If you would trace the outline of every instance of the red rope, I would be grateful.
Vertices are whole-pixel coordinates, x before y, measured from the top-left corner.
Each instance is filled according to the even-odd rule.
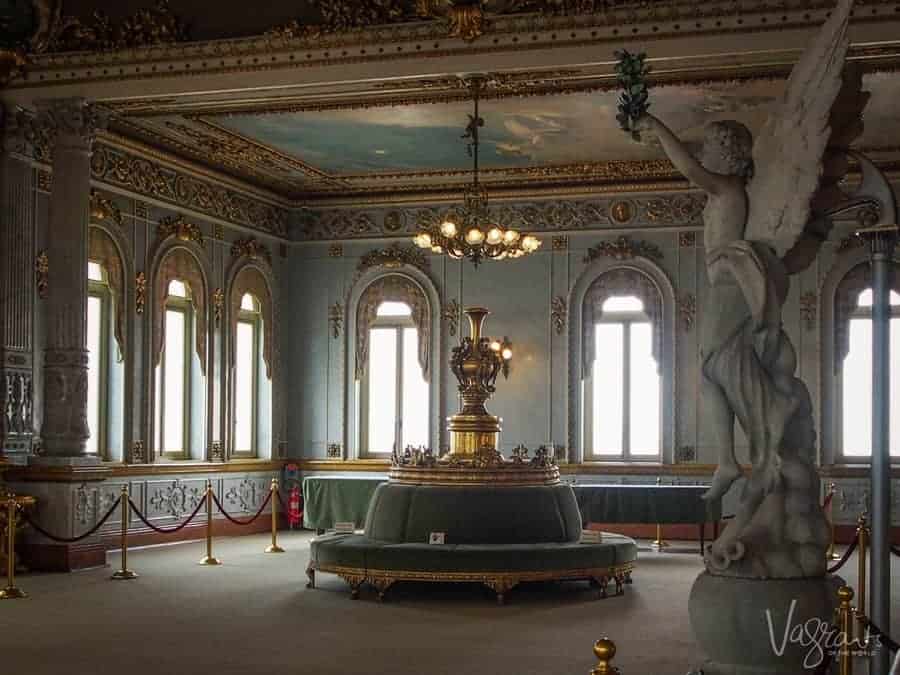
[[[245,526],[251,524],[260,517],[263,511],[270,501],[272,496],[272,491],[270,490],[266,498],[254,516],[248,520],[240,520],[233,517],[225,510],[218,497],[214,492],[213,495],[213,500],[220,511],[228,520],[237,525]]]
[[[83,534],[75,537],[59,537],[53,535],[39,525],[26,513],[24,515],[26,522],[38,532],[49,539],[63,543],[74,543],[82,540],[92,535],[103,526],[121,502],[121,494],[106,513],[90,530]]]
[[[149,521],[141,512],[135,503],[129,498],[130,505],[136,516],[148,527],[157,533],[166,534],[170,534],[178,532],[194,519],[204,504],[205,498],[200,500],[194,510],[186,520],[177,526],[169,528],[164,528],[156,526]]]

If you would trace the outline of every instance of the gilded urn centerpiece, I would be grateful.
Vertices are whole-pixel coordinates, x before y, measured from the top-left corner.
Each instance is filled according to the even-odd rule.
[[[486,404],[496,391],[496,381],[501,373],[508,377],[512,355],[512,346],[506,337],[501,341],[484,336],[484,321],[490,312],[486,308],[473,307],[464,310],[470,325],[470,335],[462,339],[452,352],[450,368],[458,382],[462,409],[447,420],[451,439],[449,453],[439,458],[431,449],[409,447],[393,454],[390,475],[391,480],[414,483],[479,484],[497,483],[509,485],[550,484],[559,482],[559,470],[555,463],[552,449],[541,447],[531,457],[528,448],[518,446],[509,460],[505,459],[499,451],[499,440],[503,420],[487,411]]]

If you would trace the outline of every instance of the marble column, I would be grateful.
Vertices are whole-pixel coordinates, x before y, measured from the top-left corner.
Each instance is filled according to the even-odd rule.
[[[27,152],[27,145],[13,116],[7,114],[0,105],[0,250],[4,253],[0,267],[0,452],[7,461],[24,461],[31,449],[33,428],[33,408],[34,290],[35,286],[34,261],[35,216],[34,173]]]
[[[104,111],[80,98],[40,101],[35,123],[53,139],[52,175],[53,184],[49,202],[49,228],[46,312],[46,334],[43,371],[44,391],[43,421],[41,431],[45,459],[65,459],[67,464],[97,461],[86,451],[86,441],[89,435],[87,420],[87,375],[88,353],[86,349],[87,273],[88,229],[92,145],[97,131],[105,127],[106,116]]]

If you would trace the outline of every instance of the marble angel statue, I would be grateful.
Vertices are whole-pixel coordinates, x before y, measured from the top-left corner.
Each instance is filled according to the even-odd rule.
[[[829,218],[847,199],[837,186],[847,169],[847,146],[862,132],[861,114],[867,100],[859,73],[844,72],[848,43],[848,21],[852,0],[838,0],[838,5],[793,70],[784,92],[755,141],[748,129],[737,121],[715,121],[707,127],[701,155],[697,160],[665,124],[645,112],[636,120],[633,131],[654,134],[677,169],[708,195],[703,214],[707,273],[709,282],[701,330],[702,424],[710,426],[720,459],[707,498],[721,498],[742,474],[734,449],[735,418],[748,439],[752,472],[744,486],[736,516],[706,552],[706,567],[715,575],[786,578],[820,576],[825,573],[825,552],[830,534],[819,503],[819,481],[814,462],[816,439],[809,389],[795,375],[797,360],[794,347],[782,327],[782,308],[789,290],[790,276],[806,268],[814,259],[832,224]]]

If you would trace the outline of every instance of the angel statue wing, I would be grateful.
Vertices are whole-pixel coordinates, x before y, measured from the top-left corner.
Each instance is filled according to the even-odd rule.
[[[793,69],[782,97],[758,136],[753,148],[754,176],[747,187],[749,213],[744,239],[770,243],[792,273],[804,268],[814,259],[820,244],[827,236],[830,225],[826,213],[843,198],[837,185],[847,170],[847,147],[862,131],[861,114],[869,96],[861,91],[861,75],[857,72],[843,76],[844,64],[849,45],[847,30],[853,0],[838,0],[838,4],[825,24]]]

